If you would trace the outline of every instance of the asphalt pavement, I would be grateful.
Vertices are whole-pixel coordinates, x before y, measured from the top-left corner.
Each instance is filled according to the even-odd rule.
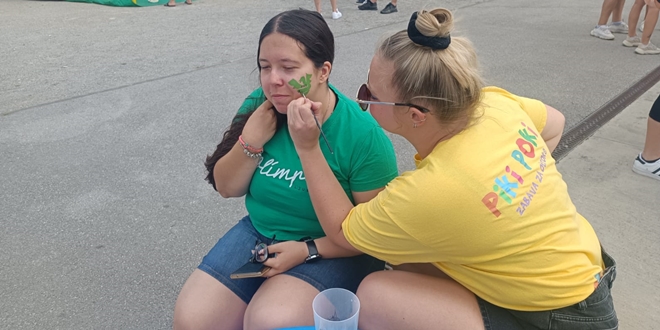
[[[59,1],[2,0],[0,10],[0,188],[0,329],[169,329],[174,302],[183,282],[218,238],[246,213],[241,199],[222,200],[204,180],[203,158],[211,152],[244,97],[257,86],[256,53],[259,32],[268,19],[281,11],[300,7],[314,9],[312,0],[198,0],[192,6],[116,7]],[[384,34],[404,29],[412,11],[442,6],[453,10],[458,19],[456,35],[468,36],[477,48],[486,81],[517,94],[540,99],[565,113],[568,130],[658,67],[660,56],[636,56],[632,49],[620,46],[625,36],[617,33],[615,41],[603,41],[588,35],[600,12],[601,1],[449,0],[399,0],[399,13],[358,12],[353,0],[338,0],[342,19],[331,20],[329,2],[323,1],[324,13],[336,39],[337,49],[331,82],[349,96],[364,82],[376,41]],[[604,246],[619,263],[613,294],[622,329],[657,329],[660,319],[659,262],[660,182],[632,173],[632,160],[642,148],[648,111],[660,88],[657,84],[558,163],[578,210],[592,223]],[[413,168],[411,147],[402,139],[393,137],[401,172]]]

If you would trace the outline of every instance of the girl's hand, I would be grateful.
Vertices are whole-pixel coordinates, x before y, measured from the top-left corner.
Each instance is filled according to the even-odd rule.
[[[319,110],[322,104],[319,102],[313,102],[308,99],[303,98],[299,98],[294,100],[288,105],[287,112],[288,128],[296,148],[297,152],[310,150],[319,146],[319,140],[320,132],[318,128],[314,117],[314,113]]]
[[[287,241],[268,246],[268,250],[269,254],[276,253],[275,257],[268,258],[263,264],[272,268],[262,276],[266,277],[270,277],[287,271],[304,262],[309,253],[305,242],[293,241]]]
[[[268,100],[263,103],[257,108],[247,121],[242,132],[243,138],[248,144],[257,148],[262,148],[272,137],[275,133],[277,121],[275,111],[273,108],[273,104]]]

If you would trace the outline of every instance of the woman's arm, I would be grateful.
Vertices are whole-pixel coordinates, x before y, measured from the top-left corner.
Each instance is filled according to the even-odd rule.
[[[349,245],[343,236],[343,231],[341,236],[348,246],[336,244],[333,240],[326,236],[315,240],[319,254],[324,258],[331,258],[348,257],[361,254],[363,253]],[[364,192],[352,192],[353,197],[355,204],[360,204],[369,201],[375,197],[380,191],[384,190],[384,187]],[[333,173],[333,177],[337,182],[336,178]],[[343,192],[342,189],[343,196],[347,196]]]
[[[213,168],[213,174],[215,181],[215,188],[224,198],[244,196],[247,192],[254,172],[257,167],[259,160],[249,157],[244,153],[243,148],[239,142],[236,142],[230,151],[216,162]],[[272,105],[269,101],[265,101],[252,114],[247,121],[242,131],[243,140],[250,145],[256,148],[261,148],[271,139],[275,132],[277,119]]]
[[[288,241],[269,246],[269,253],[276,253],[277,257],[268,260],[264,263],[272,269],[263,276],[269,277],[282,273],[304,262],[309,253],[306,243],[295,241]],[[348,249],[334,243],[328,236],[314,240],[319,254],[324,258],[333,258],[350,257],[362,254],[363,253],[353,248],[352,246]],[[358,204],[369,201],[385,188],[385,187],[365,192],[353,192],[354,202]]]
[[[214,167],[213,172],[217,190],[222,197],[226,198],[243,196],[247,193],[253,174],[258,164],[258,159],[253,159],[247,156],[243,151],[243,147],[237,142],[227,154],[218,160]]]
[[[298,241],[288,241],[271,245],[268,248],[269,254],[276,254],[276,257],[270,258],[263,263],[272,268],[263,276],[270,277],[282,273],[305,262],[306,257],[310,254],[306,243]],[[363,254],[355,249],[348,250],[336,245],[327,237],[323,237],[313,240],[316,246],[319,254],[324,258],[330,259],[333,258],[350,257]]]
[[[327,238],[339,247],[345,250],[358,252],[344,237],[341,225],[343,221],[352,209],[353,205],[341,186],[324,157],[319,145],[319,137],[320,133],[315,123],[312,109],[318,108],[321,104],[314,104],[301,98],[290,103],[287,112],[287,121],[290,133],[301,161],[310,197],[316,214]]]
[[[565,118],[561,112],[551,106],[545,105],[547,111],[547,115],[546,124],[542,132],[541,131],[541,136],[544,140],[549,149],[551,153],[558,145],[562,135],[565,123]]]

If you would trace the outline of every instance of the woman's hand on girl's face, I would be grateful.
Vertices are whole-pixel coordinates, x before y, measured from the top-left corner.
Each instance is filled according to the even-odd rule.
[[[306,243],[297,241],[288,241],[268,246],[268,250],[269,254],[276,253],[275,257],[268,258],[263,264],[272,268],[262,276],[269,277],[285,272],[294,267],[304,262],[309,253]]]
[[[319,102],[313,102],[305,98],[299,98],[289,103],[287,110],[288,127],[295,146],[298,152],[312,149],[318,147],[320,133],[315,120],[314,115],[320,108],[322,104]]]
[[[275,110],[273,110],[273,104],[268,100],[267,100],[259,106],[249,118],[244,127],[242,132],[243,138],[248,144],[257,148],[261,148],[271,139],[275,132],[277,119],[276,118]]]

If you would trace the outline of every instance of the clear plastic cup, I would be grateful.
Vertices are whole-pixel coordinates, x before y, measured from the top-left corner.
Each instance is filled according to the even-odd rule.
[[[358,297],[350,291],[340,288],[330,288],[319,293],[313,301],[313,306],[315,326],[315,330],[357,330],[360,305]]]

